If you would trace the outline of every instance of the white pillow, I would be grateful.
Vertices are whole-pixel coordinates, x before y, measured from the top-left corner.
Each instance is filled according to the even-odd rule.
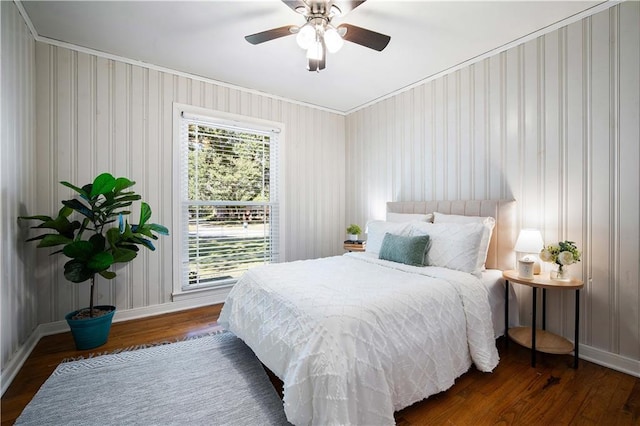
[[[401,213],[387,212],[386,216],[387,222],[398,222],[396,223],[405,222],[417,221],[428,222],[433,222],[433,214],[429,213],[430,214],[421,214],[405,213]]]
[[[409,223],[397,223],[378,220],[367,222],[366,229],[367,227],[367,239],[365,251],[378,255],[385,235],[387,233],[398,235],[408,236],[409,228]]]
[[[456,223],[460,224],[475,223],[482,223],[485,227],[485,231],[481,243],[479,247],[481,259],[481,270],[485,270],[485,264],[492,233],[495,226],[495,219],[491,217],[469,216],[445,214],[437,212],[434,212],[434,223]]]
[[[484,259],[481,255],[480,248],[485,230],[485,225],[481,223],[469,223],[465,224],[451,223],[439,223],[411,222],[409,236],[429,235],[430,239],[429,247],[425,257],[425,265],[432,266],[438,266],[470,273],[480,278]]]

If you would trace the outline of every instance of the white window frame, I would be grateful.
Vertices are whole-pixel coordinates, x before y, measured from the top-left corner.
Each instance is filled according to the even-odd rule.
[[[173,290],[172,295],[174,301],[187,300],[206,296],[201,293],[206,293],[214,298],[208,302],[222,302],[235,281],[222,285],[185,288],[183,281],[182,248],[185,227],[182,221],[182,171],[181,120],[183,114],[205,118],[235,126],[260,130],[275,131],[279,133],[278,142],[278,174],[277,179],[279,211],[279,220],[278,224],[279,236],[279,257],[275,262],[283,261],[285,250],[285,213],[283,177],[284,173],[284,124],[277,122],[250,117],[179,103],[173,103],[173,150],[172,173],[173,227],[172,232],[173,246]]]

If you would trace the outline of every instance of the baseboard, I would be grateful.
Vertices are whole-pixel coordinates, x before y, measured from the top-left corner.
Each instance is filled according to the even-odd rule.
[[[10,385],[35,347],[42,336],[39,330],[39,325],[29,336],[25,342],[20,346],[7,363],[3,370],[0,378],[1,388],[0,396],[3,395]]]
[[[113,321],[118,322],[174,312],[215,304],[223,303],[230,289],[213,289],[210,291],[199,291],[191,297],[185,298],[167,303],[145,307],[116,311]],[[4,394],[18,373],[41,338],[45,336],[62,333],[70,330],[65,320],[38,325],[23,344],[18,349],[7,363],[0,376],[1,390],[0,396]]]
[[[640,377],[640,361],[631,359],[626,357],[589,346],[580,344],[579,350],[580,348],[579,356],[580,358],[608,368],[628,374],[636,377]]]

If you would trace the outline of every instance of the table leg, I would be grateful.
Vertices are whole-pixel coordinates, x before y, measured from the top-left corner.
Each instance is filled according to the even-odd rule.
[[[509,281],[505,279],[505,329],[504,333],[505,339],[505,348],[508,348],[508,344],[509,340],[508,331],[509,319],[508,321],[509,315]]]
[[[544,287],[542,290],[542,330],[546,330],[546,290]]]
[[[535,368],[536,358],[536,326],[537,320],[536,316],[537,304],[537,294],[536,287],[532,287],[533,297],[532,305],[533,305],[531,334],[532,338],[531,343],[531,366]]]
[[[575,327],[574,350],[574,369],[578,369],[579,355],[579,319],[580,299],[579,294],[580,296],[580,290],[576,288],[575,307]]]

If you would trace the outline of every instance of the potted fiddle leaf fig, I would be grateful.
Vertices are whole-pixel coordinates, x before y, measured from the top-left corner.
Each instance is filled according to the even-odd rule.
[[[140,200],[142,196],[129,189],[136,183],[124,177],[116,178],[107,172],[96,177],[93,182],[80,187],[75,186],[68,182],[60,183],[79,194],[76,198],[62,201],[62,207],[55,218],[43,215],[19,217],[26,220],[35,220],[41,222],[34,229],[49,231],[26,241],[39,241],[38,248],[59,247],[52,254],[63,254],[69,259],[64,266],[64,277],[74,283],[90,282],[90,295],[89,306],[67,314],[65,317],[71,329],[77,349],[91,349],[106,343],[115,311],[115,306],[94,306],[94,294],[96,274],[106,279],[113,279],[117,274],[109,269],[115,264],[125,264],[136,258],[141,247],[156,250],[152,241],[158,239],[158,235],[168,235],[168,229],[161,225],[149,222],[152,212],[148,204],[141,200],[138,224],[131,224],[124,218],[132,213],[128,208],[136,201]]]

